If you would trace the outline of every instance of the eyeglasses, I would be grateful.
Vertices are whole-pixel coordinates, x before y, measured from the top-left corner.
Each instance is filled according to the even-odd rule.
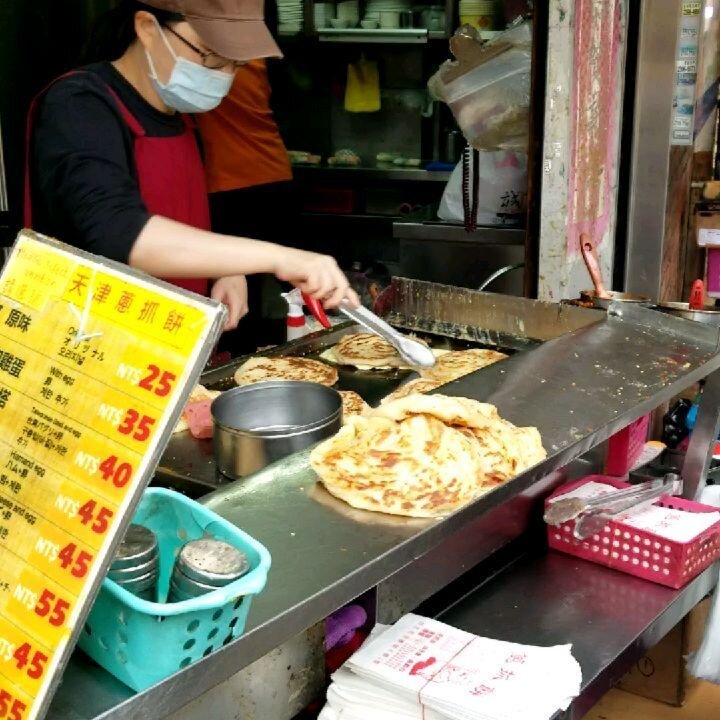
[[[230,65],[236,70],[247,63],[243,62],[230,60],[211,51],[206,51],[199,48],[184,37],[168,25],[163,25],[167,30],[176,37],[188,47],[200,56],[203,66],[209,69],[221,70]]]

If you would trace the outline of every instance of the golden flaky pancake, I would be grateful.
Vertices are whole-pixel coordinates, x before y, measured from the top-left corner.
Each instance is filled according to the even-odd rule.
[[[415,517],[433,517],[448,513],[544,459],[545,454],[538,431],[534,428],[518,428],[501,418],[494,406],[463,398],[453,398],[440,395],[427,396],[416,394],[389,403],[371,411],[366,417],[353,416],[337,435],[318,446],[311,455],[312,466],[329,492],[355,508]]]
[[[435,381],[422,378],[418,378],[410,381],[396,389],[395,391],[382,400],[382,405],[413,394],[423,394],[440,387],[441,383]]]
[[[485,367],[507,358],[505,354],[493,350],[479,349],[470,349],[468,350],[449,352],[438,358],[434,367],[423,370],[421,374],[423,378],[436,381],[443,384],[450,382]]]
[[[239,368],[235,375],[235,382],[239,385],[246,385],[275,380],[285,380],[313,382],[328,386],[332,386],[337,382],[338,374],[336,370],[323,362],[306,358],[296,357],[256,357],[250,359]]]
[[[343,405],[343,417],[347,418],[354,415],[364,415],[369,412],[371,408],[359,394],[353,391],[340,391]]]
[[[478,488],[476,480],[480,470],[477,451],[473,439],[449,429],[440,421],[430,416],[417,416],[400,423],[371,415],[367,417],[353,416],[337,435],[314,450],[310,462],[329,492],[355,508],[400,515],[431,517],[447,513],[474,497]]]
[[[196,402],[208,399],[213,400],[222,393],[219,391],[213,391],[209,390],[203,386],[198,384],[192,391],[188,400],[188,403]],[[184,414],[183,414],[175,427],[172,433],[179,433],[189,430],[189,426]]]
[[[321,357],[337,364],[355,367],[359,369],[376,370],[401,368],[410,369],[409,365],[402,359],[396,349],[390,343],[376,335],[368,333],[354,333],[342,337],[337,344],[323,353]],[[434,354],[438,357],[448,351],[442,350],[433,350]],[[411,338],[427,346],[425,341],[411,335]]]
[[[334,347],[335,357],[340,364],[351,365],[360,365],[370,367],[393,367],[402,364],[402,360],[393,345],[376,335],[368,333],[359,333],[343,336]]]

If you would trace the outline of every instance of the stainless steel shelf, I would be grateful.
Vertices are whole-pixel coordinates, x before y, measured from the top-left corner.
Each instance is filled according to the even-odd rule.
[[[292,169],[296,179],[315,181],[330,180],[334,182],[344,181],[361,182],[378,182],[387,181],[447,183],[451,173],[447,171],[430,171],[420,168],[384,167],[343,167],[296,165]]]
[[[382,29],[369,30],[363,29],[342,29],[324,28],[317,31],[320,42],[344,43],[372,43],[395,44],[427,44],[429,37],[429,31],[425,28],[396,29],[392,30]]]
[[[429,41],[449,41],[449,35],[444,31],[417,29],[411,29],[412,35],[406,36],[397,33],[406,32],[405,29],[395,31],[377,30],[370,31],[362,29],[323,29],[319,31],[311,30],[307,31],[279,32],[278,35],[281,41],[288,42],[299,40],[306,40],[319,41],[327,43],[404,44],[425,44]],[[421,33],[427,33],[423,37]]]
[[[472,232],[467,232],[463,225],[440,222],[398,221],[393,224],[393,236],[397,239],[437,241],[464,242],[509,245],[525,245],[525,230],[517,227],[481,227]]]

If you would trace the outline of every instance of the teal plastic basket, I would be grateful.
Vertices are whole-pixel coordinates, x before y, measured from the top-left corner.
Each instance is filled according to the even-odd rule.
[[[79,640],[79,646],[102,667],[134,690],[141,691],[210,654],[242,634],[253,598],[264,589],[271,562],[270,554],[265,547],[230,523],[197,503],[178,493],[160,488],[150,488],[145,493],[132,522],[151,528],[158,538],[160,554],[160,570],[157,588],[157,603],[140,599],[109,579],[105,579]],[[205,537],[211,537],[226,541],[246,554],[252,568],[246,575],[229,585],[197,598],[177,603],[166,603],[172,572],[177,554],[186,542]]]

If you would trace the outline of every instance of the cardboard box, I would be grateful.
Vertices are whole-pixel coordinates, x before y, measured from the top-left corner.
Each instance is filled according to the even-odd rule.
[[[697,245],[701,247],[720,247],[720,211],[715,208],[706,207],[706,209],[697,208],[694,217],[694,221]]]
[[[704,184],[702,191],[702,196],[704,200],[711,202],[716,201],[720,201],[720,181],[709,181]]]
[[[618,685],[620,689],[654,700],[678,707],[684,704],[687,694],[698,681],[689,675],[686,669],[687,656],[699,648],[710,608],[710,599],[708,598],[695,607],[687,617],[682,621],[659,643],[646,654],[622,679]]]

